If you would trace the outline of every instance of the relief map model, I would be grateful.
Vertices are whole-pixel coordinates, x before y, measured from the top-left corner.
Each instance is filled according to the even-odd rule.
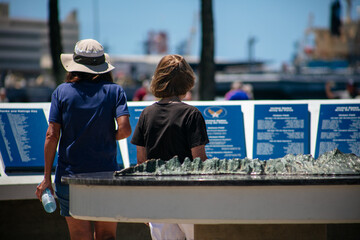
[[[262,175],[360,175],[360,158],[354,154],[350,153],[341,153],[338,148],[320,155],[316,160],[310,155],[305,155],[301,154],[297,155],[288,154],[282,158],[264,160],[244,158],[245,159],[220,159],[216,158],[208,159],[204,162],[197,158],[192,161],[187,157],[181,165],[177,157],[175,157],[167,161],[156,159],[149,160],[141,164],[115,172],[113,176],[128,176],[155,175],[159,176],[164,175],[199,175],[222,174]]]

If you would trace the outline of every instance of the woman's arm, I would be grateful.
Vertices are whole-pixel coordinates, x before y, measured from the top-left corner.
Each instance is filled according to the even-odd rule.
[[[142,146],[136,146],[137,150],[137,164],[140,164],[146,161],[147,159],[146,148]]]
[[[199,158],[203,161],[205,161],[207,158],[205,150],[205,145],[201,145],[191,148],[192,156],[194,160],[197,157],[201,157]]]
[[[129,120],[129,115],[124,115],[122,116],[121,116],[116,119],[118,127],[117,131],[116,132],[116,140],[118,140],[126,138],[130,136],[132,130],[131,129],[130,123]]]
[[[44,147],[44,157],[45,161],[44,168],[44,178],[42,182],[37,186],[36,193],[38,199],[41,199],[42,192],[47,188],[49,188],[53,194],[54,192],[52,185],[51,174],[51,173],[54,160],[58,143],[60,137],[60,133],[61,125],[57,123],[51,122],[50,122],[47,130],[46,135]]]

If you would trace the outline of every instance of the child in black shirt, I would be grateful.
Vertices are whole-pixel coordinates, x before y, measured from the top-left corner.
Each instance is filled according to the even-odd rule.
[[[209,142],[204,119],[200,111],[196,108],[181,101],[194,85],[195,81],[195,74],[189,65],[181,55],[167,55],[161,59],[155,71],[150,87],[152,94],[161,100],[144,109],[141,114],[133,135],[131,142],[137,146],[137,160],[138,164],[142,163],[150,159],[161,159],[166,161],[177,155],[182,163],[187,156],[192,159],[200,157],[203,161],[207,159],[205,151],[205,145]],[[194,239],[194,228],[193,224],[172,224],[150,223],[151,234],[153,239],[190,239]]]

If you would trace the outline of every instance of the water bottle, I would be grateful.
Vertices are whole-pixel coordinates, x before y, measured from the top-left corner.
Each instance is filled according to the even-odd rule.
[[[52,194],[50,190],[51,189],[46,188],[43,192],[41,197],[42,203],[44,208],[47,213],[51,213],[55,211],[56,209],[56,202],[53,195]]]

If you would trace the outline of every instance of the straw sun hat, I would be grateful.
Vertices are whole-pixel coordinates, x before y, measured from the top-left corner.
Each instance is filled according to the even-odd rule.
[[[75,46],[73,54],[61,54],[60,58],[63,66],[68,72],[84,72],[94,74],[102,74],[110,71],[116,68],[110,64],[110,58],[108,54],[104,53],[104,48],[100,43],[95,40],[91,39],[85,39],[77,42]]]

